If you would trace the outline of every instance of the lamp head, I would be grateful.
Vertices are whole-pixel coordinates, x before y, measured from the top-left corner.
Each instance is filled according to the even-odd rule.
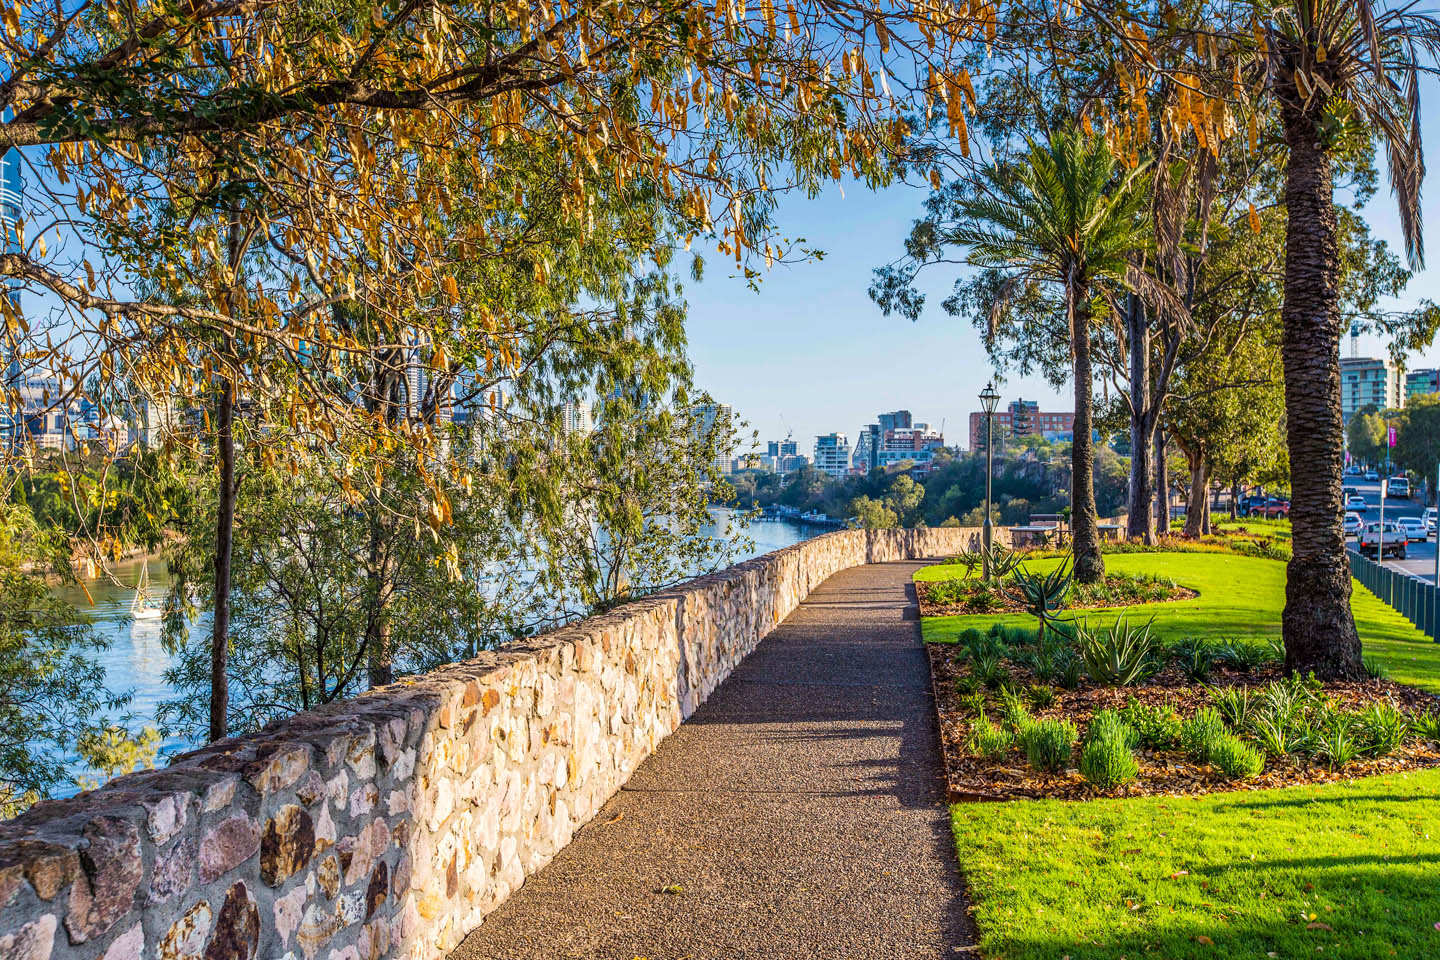
[[[999,399],[999,393],[994,389],[993,381],[988,383],[979,396],[983,409],[986,414],[993,414]]]

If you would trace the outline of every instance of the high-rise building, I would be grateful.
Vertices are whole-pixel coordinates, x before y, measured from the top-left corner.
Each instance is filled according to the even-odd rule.
[[[734,420],[732,407],[727,404],[707,403],[698,405],[693,410],[698,419],[695,428],[698,436],[708,439],[714,450],[712,465],[721,473],[731,473],[734,444],[733,429]]]
[[[850,472],[850,440],[842,433],[828,433],[815,438],[815,469],[838,479]]]
[[[24,378],[20,361],[21,346],[14,338],[11,325],[0,322],[0,364],[3,368],[3,379],[0,383],[0,444],[7,448],[19,443],[25,431],[25,421],[20,392]],[[18,150],[12,149],[0,156],[0,251],[7,253],[22,253],[19,235],[22,213],[22,183],[20,173],[21,156]],[[0,295],[8,299],[12,310],[19,311],[20,280],[7,277],[0,288]],[[9,120],[12,112],[7,106],[3,113],[4,119]]]
[[[877,419],[877,426],[882,435],[892,430],[909,428],[913,426],[911,413],[907,410],[898,410],[893,412],[878,414]]]
[[[787,438],[785,441],[776,441],[772,440],[767,442],[767,456],[774,458],[791,457],[798,455],[798,443],[792,439]]]
[[[879,454],[882,444],[883,433],[878,423],[865,424],[860,428],[852,455],[852,461],[855,468],[867,474],[879,465]]]
[[[1431,368],[1411,371],[1406,374],[1405,383],[1405,394],[1407,398],[1436,393],[1440,393],[1440,369]]]
[[[1403,407],[1404,399],[1400,369],[1387,358],[1341,357],[1340,361],[1342,417],[1347,421],[1358,411],[1369,405],[1381,410]]]
[[[590,403],[582,400],[571,400],[561,404],[560,410],[561,426],[565,433],[570,434],[591,432],[594,428],[593,416]]]
[[[1073,436],[1074,422],[1074,412],[1041,411],[1037,401],[1026,401],[1022,398],[1011,402],[1004,411],[998,410],[993,414],[993,429],[997,440],[1006,436],[1023,436],[1036,435],[1048,439],[1067,439]],[[978,411],[972,411],[969,420],[969,448],[973,451],[984,450],[986,436],[985,413]]]

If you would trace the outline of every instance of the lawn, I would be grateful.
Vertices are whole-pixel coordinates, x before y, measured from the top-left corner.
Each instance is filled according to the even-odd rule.
[[[1077,615],[1096,626],[1110,623],[1123,613],[1134,623],[1154,618],[1154,632],[1161,640],[1176,641],[1190,636],[1221,640],[1267,640],[1278,635],[1284,602],[1285,564],[1280,561],[1220,553],[1133,553],[1106,556],[1107,570],[1118,573],[1164,575],[1200,593],[1195,599],[1106,610],[1079,611]],[[1391,679],[1440,693],[1440,648],[1402,616],[1353,580],[1352,606],[1366,655],[1384,665]],[[966,629],[998,623],[1033,626],[1034,619],[1024,614],[927,617],[921,624],[926,641],[949,642]],[[939,564],[923,568],[914,575],[917,580],[934,581],[966,575],[963,565]],[[1031,561],[1031,568],[1044,571],[1061,562],[1057,559]]]
[[[1073,802],[1044,800],[953,805],[952,822],[985,957],[1009,960],[1116,960],[1147,956],[1161,958],[1415,958],[1440,956],[1440,771],[1428,770],[1325,785],[1191,797],[1161,797]]]

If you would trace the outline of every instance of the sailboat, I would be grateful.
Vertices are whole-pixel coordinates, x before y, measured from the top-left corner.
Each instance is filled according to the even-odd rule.
[[[141,573],[132,602],[130,613],[133,620],[157,620],[163,617],[163,610],[162,606],[151,603],[147,592],[149,582],[148,569],[148,559],[143,563]]]

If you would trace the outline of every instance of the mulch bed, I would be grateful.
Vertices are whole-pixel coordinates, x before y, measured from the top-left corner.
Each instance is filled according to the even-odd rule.
[[[1001,599],[998,606],[977,609],[964,603],[944,603],[936,601],[932,594],[939,582],[914,581],[921,616],[988,615],[1027,612],[1027,608],[1003,590],[990,594]],[[1066,610],[1077,610],[1109,608],[1193,599],[1200,595],[1194,590],[1183,586],[1176,585],[1165,588],[1165,595],[1160,597],[1148,597],[1110,601],[1103,604],[1067,603]],[[1129,582],[1129,578],[1118,576],[1107,576],[1106,580],[1111,586],[1120,587]]]
[[[1056,775],[1031,770],[1018,749],[995,761],[973,755],[966,746],[974,716],[962,707],[955,682],[967,673],[956,657],[960,650],[954,644],[928,644],[950,801],[1001,800],[1027,798],[1089,799],[1101,796],[1178,795],[1269,788],[1336,781],[1440,765],[1440,750],[1432,743],[1408,742],[1386,757],[1356,759],[1334,772],[1323,765],[1267,758],[1262,774],[1247,780],[1231,780],[1173,750],[1159,753],[1136,749],[1141,771],[1136,781],[1120,791],[1102,792],[1087,783],[1074,768]],[[1106,687],[1085,682],[1073,692],[1056,687],[1053,706],[1030,711],[1036,719],[1070,719],[1083,732],[1091,716],[1099,710],[1123,707],[1132,697],[1145,704],[1171,704],[1184,719],[1211,702],[1203,688],[1175,669],[1167,667],[1144,686]],[[1325,684],[1324,692],[1345,709],[1360,708],[1387,699],[1408,713],[1440,706],[1440,697],[1386,679],[1361,682]],[[1243,673],[1216,667],[1207,686],[1243,685],[1258,689],[1282,677],[1279,665]],[[1035,681],[1023,667],[1010,662],[1013,680],[1023,686]],[[999,696],[987,691],[987,712],[998,720]]]

